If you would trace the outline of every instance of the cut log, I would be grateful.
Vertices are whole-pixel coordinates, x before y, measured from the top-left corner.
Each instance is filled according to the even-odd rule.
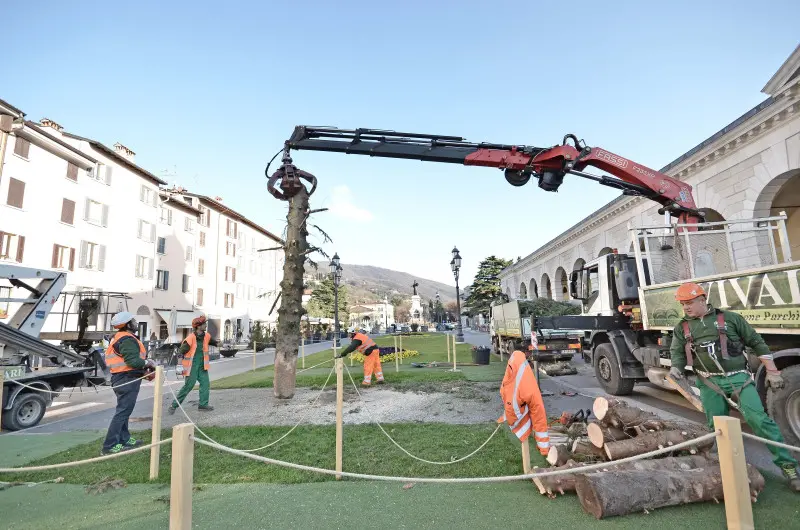
[[[571,454],[567,446],[563,444],[557,444],[550,447],[548,454],[546,458],[548,462],[552,466],[560,466],[566,464],[571,457]]]
[[[606,460],[607,458],[606,454],[603,448],[597,447],[586,438],[578,438],[573,443],[571,449],[573,456],[582,455],[599,458],[601,460]]]
[[[624,440],[605,443],[604,448],[607,456],[609,460],[616,460],[653,451],[683,442],[698,437],[704,433],[694,430],[670,430],[639,434],[637,437]],[[697,444],[690,452],[712,447],[714,439],[709,439]]]
[[[610,409],[616,406],[628,406],[625,402],[621,400],[613,398],[608,398],[600,396],[596,398],[593,404],[593,412],[596,418],[607,424],[606,417]]]
[[[707,501],[720,501],[724,498],[721,474],[718,465],[702,468],[675,471],[669,470],[660,470],[656,474],[651,470],[631,470],[581,474],[577,475],[575,481],[578,497],[584,510],[598,519],[641,512],[663,507]],[[748,464],[748,473],[751,497],[755,498],[764,486],[763,476],[752,466]]]
[[[631,406],[627,402],[613,398],[597,397],[593,404],[593,412],[603,426],[619,428],[632,436],[647,432],[680,428],[680,424],[660,419],[656,414]]]
[[[596,473],[608,471],[639,470],[643,471],[656,472],[663,470],[677,471],[716,466],[720,465],[717,459],[703,455],[692,455],[688,456],[641,460],[619,464],[611,464],[596,471],[589,471],[589,473]],[[557,492],[563,494],[569,491],[575,491],[575,477],[581,473],[581,469],[576,469],[575,473],[542,477],[534,477],[534,482],[537,486],[541,494],[546,494],[552,497]],[[556,469],[564,469],[579,468],[589,465],[571,460]],[[554,469],[547,469],[546,471],[553,471]]]
[[[614,427],[607,427],[596,422],[588,423],[587,430],[587,435],[592,444],[596,447],[601,448],[606,444],[604,443],[629,439],[631,437],[621,430]]]

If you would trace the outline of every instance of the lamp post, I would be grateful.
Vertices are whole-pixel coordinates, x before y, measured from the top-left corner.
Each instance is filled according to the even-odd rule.
[[[461,257],[458,249],[454,246],[452,253],[451,268],[453,272],[456,284],[457,320],[457,327],[456,342],[464,343],[464,339],[461,321],[460,295],[459,292],[459,274],[461,263]]]
[[[334,348],[337,348],[340,335],[338,311],[338,289],[342,273],[342,269],[340,265],[340,259],[337,252],[335,253],[329,265],[329,269],[333,279],[334,285]]]

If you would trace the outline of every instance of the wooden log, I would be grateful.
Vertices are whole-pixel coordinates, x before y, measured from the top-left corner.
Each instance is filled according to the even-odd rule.
[[[703,434],[702,432],[687,430],[670,430],[639,434],[637,437],[624,440],[605,443],[604,448],[607,456],[609,460],[616,460],[653,451],[695,438]],[[696,447],[693,448],[689,451],[694,455],[699,449],[709,448],[714,444],[713,438],[699,443]]]
[[[587,427],[587,436],[590,441],[595,447],[601,448],[606,444],[604,443],[629,439],[631,437],[615,427],[608,427],[596,422],[590,422]]]
[[[641,460],[637,461],[611,465],[588,473],[596,473],[608,471],[638,470],[651,472],[663,470],[671,470],[676,471],[718,466],[718,461],[714,458],[703,455],[692,455],[688,456]],[[543,477],[537,477],[533,479],[541,494],[546,494],[553,497],[556,492],[563,494],[569,491],[575,491],[575,477],[582,472],[580,468],[590,464],[580,463],[570,459],[566,464],[555,469],[566,469],[577,468],[575,473]]]
[[[606,398],[601,396],[595,399],[593,406],[593,412],[603,425],[620,429],[634,436],[641,433],[675,428],[676,423],[663,420],[653,413],[631,406],[627,402],[613,398]]]
[[[579,474],[575,478],[576,491],[581,505],[585,511],[599,519],[633,513],[638,513],[663,507],[709,501],[720,501],[724,498],[721,474],[718,464],[707,467],[685,470],[660,470],[655,473],[651,470],[629,470]],[[752,466],[747,466],[751,497],[755,497],[764,487],[764,477]]]
[[[572,456],[567,445],[561,444],[551,445],[546,458],[548,462],[552,466],[561,466],[567,463],[567,462]]]
[[[603,448],[597,447],[586,438],[582,437],[576,439],[573,443],[571,449],[573,456],[577,455],[581,455],[593,457],[596,457],[602,460],[606,460],[607,456]]]

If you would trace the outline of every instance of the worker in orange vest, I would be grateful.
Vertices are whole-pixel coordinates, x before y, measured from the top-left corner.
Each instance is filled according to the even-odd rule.
[[[168,414],[173,414],[178,407],[178,403],[182,403],[185,398],[194,387],[198,380],[200,384],[198,410],[205,411],[215,410],[209,404],[210,384],[208,371],[209,367],[209,346],[218,344],[206,330],[207,326],[207,318],[202,315],[192,320],[193,331],[182,343],[178,353],[181,357],[181,361],[186,382],[177,395],[177,400],[174,400],[168,410]],[[198,344],[202,345],[202,355],[197,355]]]
[[[500,390],[500,394],[504,404],[505,414],[497,420],[498,423],[507,422],[511,429],[520,441],[525,441],[533,431],[539,453],[546,456],[550,448],[550,441],[546,411],[537,381],[526,356],[522,351],[515,350],[509,359]]]
[[[112,317],[111,324],[117,331],[109,343],[105,353],[105,363],[111,374],[111,384],[117,399],[115,414],[110,422],[100,455],[115,454],[142,445],[141,441],[131,437],[128,427],[128,422],[137,400],[142,380],[148,369],[155,369],[155,361],[146,358],[146,347],[133,333],[138,330],[138,324],[130,312],[119,312]]]
[[[351,340],[350,345],[335,358],[341,358],[354,351],[358,351],[365,356],[364,365],[364,378],[362,382],[362,386],[371,386],[372,374],[374,373],[379,384],[384,384],[384,378],[380,358],[380,354],[379,349],[375,342],[369,337],[363,329],[357,331],[353,328],[348,329]]]

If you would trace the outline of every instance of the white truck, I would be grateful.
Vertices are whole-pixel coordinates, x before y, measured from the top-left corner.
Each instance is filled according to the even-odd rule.
[[[491,305],[490,328],[491,342],[495,353],[509,356],[516,350],[526,351],[531,344],[532,319],[535,318],[534,301],[515,300],[505,303]],[[579,333],[573,330],[537,329],[537,360],[544,361],[567,361],[572,359],[574,355],[580,352],[581,345]]]

